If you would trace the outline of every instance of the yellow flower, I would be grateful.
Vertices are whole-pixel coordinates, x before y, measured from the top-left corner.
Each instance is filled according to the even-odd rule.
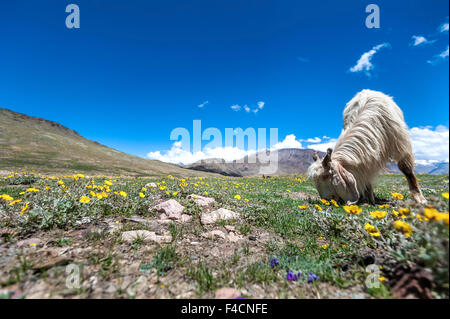
[[[409,208],[400,208],[399,211],[400,214],[405,215],[409,215],[411,213]]]
[[[376,227],[370,224],[365,224],[364,228],[371,236],[375,237],[379,237],[380,235],[380,234]]]
[[[104,183],[109,186],[112,186],[112,182],[108,180],[105,180]]]
[[[90,198],[87,196],[83,196],[80,198],[80,202],[83,203],[88,203],[90,202]]]
[[[400,199],[400,200],[404,198],[404,196],[402,194],[398,193],[393,192],[395,193],[391,193],[394,198],[396,199]]]
[[[322,207],[316,204],[315,203],[315,207],[318,211],[322,211],[323,210]]]
[[[127,197],[127,193],[123,191],[119,192],[119,196],[120,195],[123,197]]]
[[[320,199],[320,200],[323,204],[328,206],[329,205],[331,204],[326,200],[324,199]]]
[[[33,187],[34,188],[29,188],[25,191],[28,192],[38,192],[39,190],[37,188]]]
[[[445,192],[441,194],[445,199],[449,200],[449,192]]]
[[[241,196],[239,195],[235,195],[234,198],[240,200],[241,198]]]
[[[167,186],[160,186],[160,190],[164,190],[166,187]]]
[[[90,190],[90,194],[93,198],[94,197],[96,196],[95,192],[91,191]]]
[[[380,276],[379,279],[380,282],[382,282],[386,281],[386,278],[384,276]]]
[[[412,233],[412,226],[409,224],[405,222],[398,220],[394,222],[394,228],[397,229],[401,230],[406,237],[410,237]]]
[[[144,198],[145,196],[141,191],[139,194],[139,197]]]
[[[338,203],[333,199],[330,201],[335,207],[339,207]]]
[[[15,199],[7,194],[2,194],[0,197],[1,198],[6,201],[11,201]]]
[[[362,212],[362,208],[361,208],[356,205],[352,205],[348,206],[343,206],[344,210],[348,213],[354,214],[356,215]]]
[[[380,208],[389,208],[389,204],[384,204],[382,205],[377,206]]]
[[[143,187],[142,190],[143,192],[147,191],[147,188]]]
[[[426,207],[425,209],[424,207],[424,216],[429,219],[434,219],[434,217],[438,214],[440,213],[434,208],[430,207]]]
[[[65,183],[61,180],[59,180],[58,183],[58,185],[62,185]]]
[[[329,245],[325,244],[320,247],[323,249],[327,249],[328,246]]]
[[[21,202],[23,200],[21,199],[17,199],[19,200],[15,200],[9,203],[10,206],[12,206],[16,204]]]
[[[371,212],[370,213],[370,214],[373,218],[380,219],[384,218],[386,216],[387,212],[385,211],[373,211]]]
[[[178,194],[178,192],[173,192],[172,194],[173,196],[177,196]]]
[[[103,197],[101,193],[97,193],[99,194],[96,194],[97,199],[102,199]]]
[[[305,205],[298,205],[298,208],[302,210],[306,210],[308,207]]]
[[[23,215],[27,210],[29,206],[29,202],[28,201],[22,209],[20,213],[20,215]]]

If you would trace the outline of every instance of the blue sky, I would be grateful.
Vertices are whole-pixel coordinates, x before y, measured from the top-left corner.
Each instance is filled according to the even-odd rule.
[[[192,130],[192,120],[201,119],[203,128],[215,127],[223,132],[226,127],[278,128],[278,138],[305,147],[310,145],[306,140],[314,137],[320,148],[338,136],[342,127],[342,112],[346,102],[362,89],[368,88],[390,94],[403,110],[408,127],[416,128],[414,145],[421,160],[448,160],[449,93],[448,38],[448,1],[375,1],[380,9],[380,29],[367,29],[365,7],[372,2],[358,1],[199,1],[76,1],[70,2],[46,0],[2,3],[0,13],[1,48],[0,53],[0,107],[56,121],[75,130],[85,137],[129,153],[144,157],[150,152],[160,159],[167,160],[166,151],[174,147],[169,137],[173,128],[182,127]],[[81,28],[67,29],[65,6],[74,2],[80,7]],[[365,52],[371,58],[365,64],[359,61]],[[424,147],[435,147],[430,156]],[[245,105],[258,112],[245,112]],[[232,105],[240,105],[240,111],[232,110]],[[365,66],[369,71],[355,71]],[[265,103],[261,109],[258,102]]]

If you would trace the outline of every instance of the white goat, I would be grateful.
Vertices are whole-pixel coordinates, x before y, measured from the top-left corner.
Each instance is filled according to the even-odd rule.
[[[345,107],[343,117],[343,129],[333,151],[329,148],[323,160],[318,159],[317,152],[314,156],[314,162],[308,169],[308,178],[312,179],[321,197],[325,199],[342,200],[348,204],[354,204],[361,200],[367,200],[374,205],[375,201],[372,184],[376,176],[385,170],[387,162],[396,161],[400,170],[406,176],[412,196],[419,204],[426,204],[426,200],[423,196],[414,173],[414,158],[410,141],[408,128],[404,120],[403,114],[392,98],[380,92],[369,90],[362,90]]]

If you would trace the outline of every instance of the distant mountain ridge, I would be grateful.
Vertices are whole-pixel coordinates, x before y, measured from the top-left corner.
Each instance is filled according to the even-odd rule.
[[[245,176],[256,176],[265,174],[260,170],[265,164],[260,163],[258,159],[261,155],[265,155],[270,154],[270,151],[262,151],[250,156],[247,156],[242,159],[228,162],[222,159],[215,158],[198,161],[192,164],[183,166],[186,168],[208,172],[212,172],[227,176],[234,176],[238,177]],[[288,149],[282,149],[278,150],[278,166],[276,172],[267,175],[279,175],[306,174],[308,167],[313,163],[313,158],[314,150],[310,149],[301,149],[292,148]],[[439,162],[428,165],[417,164],[415,168],[415,173],[442,174],[448,174],[449,170],[449,162]],[[386,173],[401,173],[396,165],[388,164]],[[319,157],[322,158],[325,156],[325,152],[319,152]],[[268,152],[265,154],[262,152]]]
[[[243,159],[226,162],[225,160],[216,158],[212,159],[202,160],[186,166],[185,167],[190,169],[217,173],[228,176],[251,176],[264,175],[264,167],[268,166],[267,162],[270,156],[270,152],[277,152],[278,154],[276,171],[265,175],[279,175],[302,174],[306,173],[307,169],[313,161],[314,150],[308,149],[287,148],[274,151],[261,151],[255,154],[243,158]],[[324,157],[325,153],[319,151],[319,157]]]

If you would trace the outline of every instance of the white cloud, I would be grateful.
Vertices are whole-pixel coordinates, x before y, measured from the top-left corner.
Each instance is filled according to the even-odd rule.
[[[416,46],[422,46],[427,44],[431,44],[437,41],[438,40],[427,40],[425,37],[421,36],[412,36],[412,43],[409,45]]]
[[[421,161],[422,163],[426,162],[430,163],[438,161],[449,161],[449,129],[443,125],[439,125],[434,130],[429,127],[415,127],[410,129],[410,136],[415,157],[417,162]]]
[[[433,131],[433,127],[414,127],[410,129],[410,136],[415,157],[416,162],[424,165],[442,161],[449,161],[449,128],[440,124]],[[200,160],[212,158],[220,158],[229,161],[238,160],[255,153],[255,150],[245,150],[234,147],[219,147],[212,149],[206,148],[201,151],[193,153],[182,148],[182,141],[173,142],[171,149],[167,151],[160,151],[150,152],[146,155],[149,159],[153,159],[175,164],[190,164]],[[290,134],[285,137],[283,141],[277,143],[270,149],[275,150],[290,148],[295,148],[300,149],[305,148],[312,149],[324,152],[329,148],[334,148],[337,141],[337,138],[330,138],[325,136],[321,139],[317,137],[304,140],[298,140],[294,134]],[[301,141],[305,141],[309,143],[304,147]]]
[[[448,58],[449,56],[449,46],[447,46],[446,50],[445,50],[439,54],[435,55],[432,59],[427,61],[429,63],[433,65],[434,65]]]
[[[370,51],[363,53],[362,55],[355,66],[351,67],[349,71],[355,73],[353,72],[358,72],[365,71],[366,76],[371,76],[369,71],[373,69],[374,67],[371,61],[372,57],[381,49],[385,47],[389,47],[391,45],[388,43],[383,43],[373,47]]]
[[[219,147],[211,149],[206,147],[203,151],[199,151],[194,153],[184,149],[183,150],[181,141],[173,143],[173,144],[170,150],[162,152],[160,151],[150,152],[147,154],[147,158],[157,160],[174,164],[179,164],[181,163],[185,165],[189,164],[205,159],[215,158],[219,158],[223,159],[227,161],[231,161],[240,159],[255,152],[254,150],[246,151],[240,149],[236,147]]]
[[[238,160],[255,153],[255,150],[245,150],[234,147],[217,147],[212,149],[206,148],[200,151],[194,153],[182,148],[182,141],[173,142],[171,149],[166,151],[160,151],[150,152],[147,154],[147,158],[175,164],[179,164],[181,163],[185,165],[193,163],[204,159],[219,158],[228,161]],[[302,144],[298,141],[296,139],[295,135],[291,134],[286,136],[283,141],[275,144],[271,149],[276,150],[286,148],[302,148]]]
[[[448,32],[449,30],[449,23],[447,22],[448,23],[444,23],[439,27],[439,31],[442,32]]]
[[[283,141],[277,143],[271,148],[277,150],[287,148],[299,148],[299,149],[303,148],[301,142],[297,140],[296,141],[296,136],[293,134],[289,134],[291,135],[287,135]]]
[[[241,108],[241,106],[236,104],[234,105],[233,106],[232,104],[231,109],[235,111],[239,111]]]
[[[209,103],[209,101],[205,101],[197,106],[200,108],[203,108],[205,105]]]
[[[318,150],[316,151],[326,152],[328,148],[332,148],[333,149],[336,143],[337,139],[328,139],[330,140],[322,143],[310,144],[306,147],[309,149]]]
[[[235,111],[239,111],[242,109],[246,112],[248,113],[252,112],[255,114],[259,112],[259,110],[262,110],[265,104],[266,103],[262,101],[258,101],[260,102],[257,102],[257,106],[255,109],[251,109],[248,105],[245,105],[242,107],[241,106],[236,104],[231,106],[231,110],[232,109]]]
[[[323,140],[322,139],[318,137],[313,137],[315,138],[308,138],[306,141],[306,142],[311,143],[319,143]]]

